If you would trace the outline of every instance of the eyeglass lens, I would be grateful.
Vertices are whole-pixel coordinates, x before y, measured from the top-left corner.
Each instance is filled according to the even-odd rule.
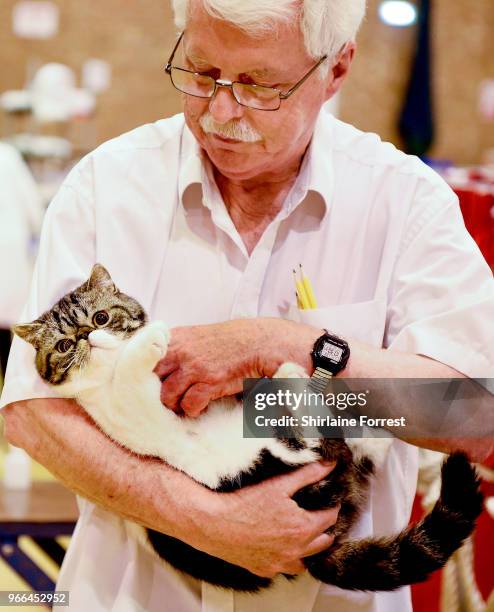
[[[203,76],[184,70],[178,68],[172,67],[171,72],[171,77],[173,85],[182,92],[195,96],[208,98],[213,95],[215,88],[215,80],[208,76]]]
[[[234,96],[239,103],[248,107],[264,110],[275,110],[279,108],[280,104],[280,99],[277,91],[271,88],[254,85],[235,82],[232,86]],[[170,75],[174,86],[184,93],[198,97],[209,98],[213,96],[215,89],[215,82],[213,78],[205,75],[201,75],[180,68],[172,67]]]

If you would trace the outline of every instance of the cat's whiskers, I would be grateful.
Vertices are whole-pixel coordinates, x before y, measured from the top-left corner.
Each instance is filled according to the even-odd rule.
[[[68,364],[64,367],[62,371],[65,372],[69,369],[75,365],[80,370],[84,364],[86,360],[86,351],[77,347],[73,354],[72,354]]]
[[[89,359],[89,354],[86,354],[81,352],[81,354],[77,365],[79,374],[82,374],[82,370],[83,368],[87,363]]]
[[[76,361],[77,357],[77,350],[71,357],[68,363],[62,370],[63,374],[64,373],[74,365]]]
[[[89,359],[90,352],[91,351],[86,348],[82,347],[77,349],[75,357],[77,362],[76,365],[78,367],[79,371],[81,371],[83,366],[86,365],[86,364]]]

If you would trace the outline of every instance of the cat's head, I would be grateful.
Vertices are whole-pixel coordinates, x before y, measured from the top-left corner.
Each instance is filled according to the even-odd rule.
[[[95,360],[94,356],[90,359],[95,348],[104,349],[114,349],[118,342],[128,338],[146,324],[146,315],[140,304],[134,299],[119,291],[105,268],[97,263],[93,268],[89,279],[73,291],[64,296],[59,302],[33,322],[18,325],[13,328],[14,333],[33,345],[36,350],[36,368],[43,379],[53,385],[60,385],[68,381],[75,372],[80,373]]]

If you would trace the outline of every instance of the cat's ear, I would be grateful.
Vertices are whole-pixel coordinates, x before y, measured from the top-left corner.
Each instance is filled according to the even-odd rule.
[[[22,324],[17,325],[12,328],[13,333],[23,339],[27,342],[31,344],[35,347],[37,347],[40,340],[43,324],[38,321],[33,321],[35,322]]]
[[[100,264],[95,264],[92,269],[90,277],[87,282],[86,289],[97,289],[105,291],[110,291],[116,293],[117,289],[110,275],[104,266]]]

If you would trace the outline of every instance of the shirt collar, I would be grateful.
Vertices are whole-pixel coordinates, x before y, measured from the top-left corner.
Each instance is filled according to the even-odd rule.
[[[285,201],[282,213],[284,217],[289,215],[313,193],[318,194],[323,202],[323,217],[325,216],[333,196],[334,188],[334,174],[332,154],[333,118],[326,110],[322,109],[316,122],[313,136],[305,154],[297,179]],[[211,210],[217,202],[219,193],[214,178],[211,164],[202,151],[188,126],[185,123],[182,137],[181,160],[179,174],[179,197],[185,209],[192,200],[197,201],[195,197],[197,193],[201,193],[202,203]]]
[[[320,196],[323,206],[323,217],[326,214],[332,200],[334,191],[334,174],[332,150],[333,136],[333,117],[326,110],[322,109],[316,122],[312,139],[305,154],[296,182],[287,199],[287,209],[288,214],[313,194]]]
[[[179,195],[179,201],[181,201],[186,209],[189,201],[188,196],[189,192],[196,193],[198,188],[202,193],[202,180],[203,164],[201,150],[191,131],[185,123],[184,125],[181,144],[178,185]]]

